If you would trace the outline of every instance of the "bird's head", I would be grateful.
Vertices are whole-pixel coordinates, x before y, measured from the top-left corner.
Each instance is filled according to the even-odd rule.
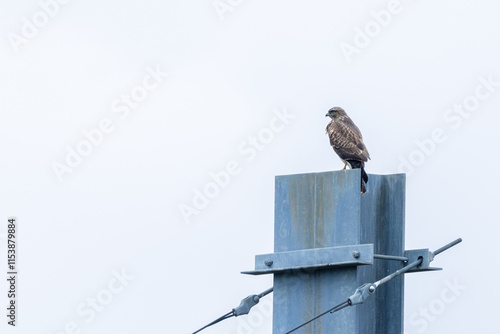
[[[327,117],[331,117],[332,119],[336,118],[340,116],[346,115],[345,110],[340,107],[332,107],[325,116]]]

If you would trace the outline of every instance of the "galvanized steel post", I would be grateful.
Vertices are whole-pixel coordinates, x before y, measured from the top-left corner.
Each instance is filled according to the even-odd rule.
[[[262,265],[274,273],[273,334],[281,334],[320,313],[343,301],[364,283],[374,281],[401,268],[401,262],[374,259],[371,266],[359,260],[371,249],[359,245],[374,244],[372,252],[402,257],[404,253],[405,185],[405,174],[385,175],[370,175],[366,195],[360,195],[360,169],[341,171],[277,176],[275,188],[275,224],[274,253],[288,252],[278,258],[288,263],[301,254],[313,254],[299,251],[344,246],[354,247],[329,249],[330,253],[342,259],[336,263],[319,266],[311,255],[311,262],[316,264],[309,267],[301,258],[301,270],[273,270],[273,266],[280,265],[267,258]],[[403,332],[404,276],[399,276],[379,289],[375,295],[364,303],[323,317],[300,329],[299,334],[361,334],[367,333],[390,334]],[[346,250],[352,257],[351,262],[346,259]]]

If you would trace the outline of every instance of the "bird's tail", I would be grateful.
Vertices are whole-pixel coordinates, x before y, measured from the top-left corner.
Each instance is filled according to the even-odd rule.
[[[364,161],[354,160],[350,160],[348,161],[352,169],[361,169],[361,193],[364,194],[366,193],[366,185],[368,182],[368,176],[364,168]]]
[[[364,195],[366,192],[366,188],[365,184],[368,183],[368,176],[366,172],[365,171],[364,166],[361,166],[361,193]]]
[[[364,166],[362,166],[361,169],[361,176],[362,180],[366,183],[368,183],[368,176],[366,172],[365,171]]]

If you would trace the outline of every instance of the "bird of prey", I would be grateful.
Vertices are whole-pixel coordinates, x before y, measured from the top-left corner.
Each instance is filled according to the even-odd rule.
[[[349,117],[343,109],[339,107],[332,107],[325,116],[331,118],[330,123],[326,126],[326,131],[329,136],[330,142],[333,149],[345,164],[343,169],[344,171],[347,165],[352,169],[358,168],[361,169],[361,193],[365,195],[366,189],[365,185],[368,181],[368,176],[364,169],[365,162],[367,162],[370,157],[368,151],[363,142],[362,134],[359,129]]]

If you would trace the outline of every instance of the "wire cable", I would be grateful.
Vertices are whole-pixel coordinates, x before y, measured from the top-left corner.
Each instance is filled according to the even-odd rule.
[[[423,260],[424,259],[420,258],[410,264],[385,277],[374,283],[375,287],[375,288],[406,272],[413,268],[419,266],[422,262]]]
[[[260,299],[261,298],[272,292],[273,292],[273,287],[270,288],[261,293],[257,295]]]
[[[259,303],[259,299],[273,292],[273,287],[272,287],[259,294],[255,295],[251,295],[245,298],[241,301],[240,305],[235,308],[231,311],[215,320],[207,325],[192,333],[193,334],[199,333],[201,331],[228,318],[235,317],[242,315],[248,314],[252,307]]]
[[[318,318],[328,313],[334,313],[348,306],[350,306],[350,304],[349,300],[347,300],[326,311],[318,315],[304,323],[285,333],[285,334],[289,334],[312,322]]]
[[[210,323],[205,326],[194,332],[192,333],[195,334],[219,322],[229,318],[233,316],[234,316],[234,310],[233,310],[222,316]]]

